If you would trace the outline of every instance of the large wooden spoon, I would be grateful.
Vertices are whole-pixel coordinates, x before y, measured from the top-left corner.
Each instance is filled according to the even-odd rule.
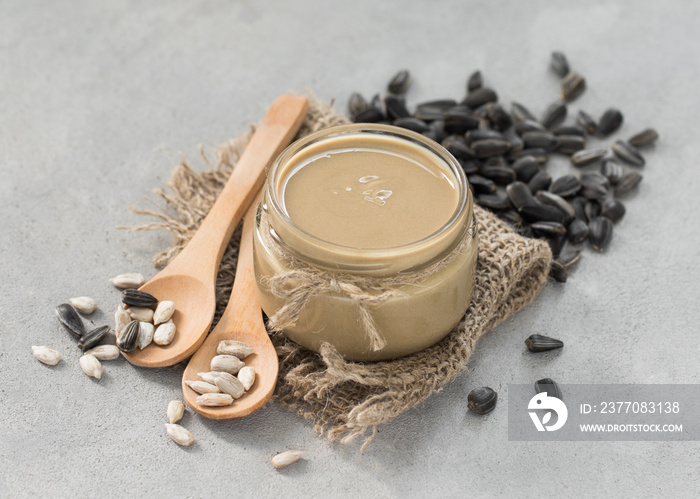
[[[161,300],[174,301],[176,310],[173,316],[176,332],[173,342],[167,346],[151,345],[142,350],[136,349],[124,355],[132,364],[147,367],[161,367],[173,365],[190,357],[202,344],[212,322],[215,310],[215,283],[220,261],[236,226],[262,186],[268,165],[292,140],[304,119],[308,106],[308,100],[301,96],[287,95],[278,98],[273,102],[240,158],[230,178],[198,230],[185,248],[167,267],[140,288]]]
[[[252,205],[246,215],[242,235],[234,284],[228,304],[219,322],[190,360],[183,374],[182,387],[185,401],[193,410],[210,419],[233,419],[246,416],[258,410],[269,400],[275,387],[279,367],[277,355],[263,323],[261,307],[256,295],[253,261],[253,247],[252,234],[254,229],[257,206]],[[213,357],[217,355],[217,346],[221,340],[237,340],[246,343],[255,352],[244,358],[245,365],[254,367],[256,376],[252,388],[230,406],[216,407],[202,406],[195,401],[199,395],[184,382],[201,380],[197,373],[211,371],[210,364]]]

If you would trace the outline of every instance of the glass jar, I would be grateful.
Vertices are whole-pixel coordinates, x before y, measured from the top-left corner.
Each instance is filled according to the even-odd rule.
[[[281,329],[290,339],[318,353],[322,342],[330,342],[347,360],[364,361],[386,360],[417,352],[439,341],[450,332],[465,314],[473,291],[478,241],[473,212],[473,199],[464,174],[457,160],[440,145],[417,133],[389,125],[359,124],[327,128],[296,141],[277,158],[270,169],[257,215],[254,236],[254,264],[258,294],[264,312],[271,318],[295,310]],[[392,170],[394,161],[405,161],[404,170]],[[322,163],[342,158],[342,165]],[[386,159],[387,174],[380,173]]]

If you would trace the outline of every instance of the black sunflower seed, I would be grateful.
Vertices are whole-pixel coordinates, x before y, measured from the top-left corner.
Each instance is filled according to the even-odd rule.
[[[573,244],[580,244],[584,242],[588,237],[589,233],[589,229],[587,223],[583,220],[579,218],[575,218],[567,227],[567,236],[569,241]]]
[[[485,116],[493,129],[502,131],[507,129],[513,124],[510,116],[504,108],[499,103],[488,103],[484,106]]]
[[[383,100],[386,110],[386,115],[391,119],[396,119],[410,116],[410,113],[406,107],[405,98],[393,95],[386,95]]]
[[[556,136],[550,132],[540,131],[524,132],[522,136],[525,148],[540,147],[549,151],[553,150],[556,146],[558,142]]]
[[[527,119],[517,123],[515,129],[516,127],[516,133],[522,136],[528,132],[546,132],[547,130],[543,125],[538,122],[534,120]]]
[[[604,250],[611,241],[613,233],[613,224],[610,219],[600,216],[591,220],[589,224],[589,241],[591,245],[595,250],[600,251]]]
[[[469,160],[475,159],[475,156],[472,150],[468,147],[464,138],[460,135],[450,135],[444,139],[440,144],[458,159]]]
[[[553,260],[550,265],[549,276],[557,282],[566,283],[568,276],[568,271],[566,267],[557,260]]]
[[[510,143],[511,147],[510,146],[509,156],[514,156],[520,153],[524,148],[524,143],[521,138],[517,135],[513,135],[513,136],[509,138]]]
[[[512,168],[503,166],[495,166],[485,165],[480,170],[480,174],[485,177],[492,179],[496,183],[500,185],[507,185],[516,180],[516,176],[515,172]]]
[[[129,323],[125,328],[119,335],[116,342],[118,348],[122,351],[127,353],[132,351],[136,346],[139,334],[139,321],[134,320]]]
[[[577,216],[571,204],[560,196],[547,191],[542,190],[537,192],[535,197],[538,202],[555,207],[560,210],[565,216],[565,223],[568,223]]]
[[[537,393],[547,392],[547,396],[554,397],[563,400],[562,393],[558,385],[555,381],[550,378],[544,378],[535,382],[535,389]]]
[[[388,84],[388,91],[395,94],[402,94],[406,92],[410,84],[411,79],[410,74],[408,70],[400,70],[396,75],[392,77]]]
[[[541,190],[547,190],[550,186],[552,182],[552,178],[550,173],[544,171],[540,171],[533,176],[528,183],[528,187],[530,188],[531,192],[535,193]]]
[[[483,84],[483,80],[481,72],[478,70],[473,73],[469,76],[467,83],[467,93],[470,93],[480,88],[482,88]]]
[[[529,351],[534,352],[539,352],[548,351],[561,348],[564,346],[563,342],[559,340],[543,335],[536,334],[532,334],[524,341]]]
[[[584,210],[585,210],[586,217],[589,223],[596,217],[600,216],[601,206],[599,200],[593,199],[587,199]]]
[[[473,412],[480,415],[484,415],[494,410],[497,404],[497,393],[492,389],[488,387],[481,387],[472,390],[468,395],[468,408]]]
[[[511,183],[507,186],[506,191],[513,205],[520,211],[524,206],[536,204],[537,203],[532,193],[526,184],[520,181],[516,181]]]
[[[579,248],[574,250],[569,250],[561,254],[556,260],[563,265],[568,269],[580,260],[582,252]]]
[[[422,120],[414,117],[405,117],[394,120],[393,125],[420,133],[424,133],[424,132],[429,130],[428,124]]]
[[[550,129],[562,123],[565,119],[567,115],[567,105],[562,101],[556,101],[548,106],[543,115],[540,121],[545,128]]]
[[[496,92],[492,89],[488,87],[481,87],[468,94],[461,102],[461,104],[465,105],[472,109],[476,109],[489,102],[496,102],[498,99]]]
[[[611,147],[617,157],[630,164],[636,166],[644,166],[645,162],[644,158],[636,148],[628,143],[618,139]]]
[[[565,175],[555,180],[550,187],[549,191],[562,197],[572,196],[577,193],[581,186],[580,179],[573,175]]]
[[[606,186],[598,183],[590,182],[582,185],[581,194],[584,198],[591,200],[600,200],[605,199],[608,193]]]
[[[560,236],[555,236],[548,239],[547,238],[547,242],[550,247],[554,259],[557,259],[559,256],[566,243],[567,239],[565,235],[558,235]]]
[[[583,186],[596,184],[605,186],[606,188],[610,187],[610,183],[608,179],[602,173],[594,171],[589,171],[581,173],[580,179]]]
[[[488,194],[492,194],[496,192],[496,185],[493,180],[489,179],[477,174],[473,174],[468,176],[469,183],[472,187],[475,192],[479,193]]]
[[[533,156],[524,156],[515,161],[512,166],[513,169],[516,173],[517,179],[523,182],[528,182],[539,172],[539,164]]]
[[[424,135],[431,134],[431,138],[440,144],[448,135],[444,130],[444,123],[441,117],[439,120],[435,120],[429,123],[429,130],[426,132],[424,132]]]
[[[559,126],[552,128],[551,131],[554,134],[558,136],[562,136],[574,135],[576,136],[585,137],[586,133],[584,129],[579,125],[559,125]]]
[[[615,159],[611,158],[604,158],[601,165],[601,174],[607,178],[611,185],[615,185],[620,181],[624,174],[624,171],[622,167]]]
[[[94,329],[86,333],[80,340],[78,344],[79,348],[83,350],[88,350],[98,345],[110,329],[109,325],[105,325]]]
[[[457,159],[466,175],[470,178],[470,175],[478,174],[480,169],[480,165],[476,161],[472,160],[466,160],[459,158],[455,158]]]
[[[477,202],[482,206],[495,210],[505,210],[511,207],[510,200],[506,194],[502,192],[497,192],[493,194],[479,194],[477,197]]]
[[[623,121],[623,115],[617,108],[608,108],[603,114],[599,120],[597,129],[597,133],[603,136],[609,135],[618,129],[621,125]]]
[[[460,105],[457,105],[447,110],[443,115],[444,129],[447,133],[462,134],[469,130],[476,129],[479,127],[479,121],[468,107]]]
[[[482,140],[494,139],[499,140],[506,140],[504,135],[500,132],[495,130],[487,129],[477,129],[473,130],[466,132],[465,136],[467,143],[470,143]]]
[[[122,302],[127,305],[131,306],[140,307],[150,307],[154,306],[158,304],[158,299],[146,292],[141,291],[134,289],[127,289],[122,292]]]
[[[516,161],[521,158],[527,156],[531,156],[541,165],[542,165],[548,162],[549,158],[548,152],[542,148],[525,148],[515,155],[512,159]]]
[[[553,51],[551,54],[550,65],[551,69],[561,78],[563,78],[570,72],[570,68],[567,60],[565,55],[561,52],[557,51]]]
[[[585,208],[587,201],[585,198],[578,196],[572,200],[571,204],[573,208],[577,218],[587,223],[588,219],[587,215],[585,211]]]
[[[607,153],[606,149],[589,149],[578,151],[571,156],[571,163],[575,166],[579,167],[587,165],[597,161],[603,158]]]
[[[456,102],[451,100],[450,105],[445,106],[438,104],[427,103],[418,105],[413,115],[416,118],[428,122],[438,120],[442,120],[443,114],[450,108],[456,106]]]
[[[642,180],[643,176],[635,172],[631,172],[624,176],[618,183],[615,189],[614,193],[616,197],[622,196],[628,193],[636,188]]]
[[[583,136],[575,135],[558,135],[557,138],[557,143],[555,148],[556,152],[566,155],[571,155],[585,148],[585,139]]]
[[[358,123],[378,123],[384,119],[384,115],[380,111],[373,107],[371,107],[354,116],[353,122]]]
[[[565,217],[563,213],[558,209],[549,205],[539,204],[529,205],[523,207],[520,211],[523,218],[527,221],[531,223],[542,221],[550,221],[564,224]]]
[[[598,125],[597,123],[589,114],[582,110],[577,113],[576,122],[589,134],[593,134],[596,132]]]
[[[571,102],[580,96],[586,90],[586,83],[584,77],[577,72],[571,71],[561,80],[561,97],[566,102]]]
[[[67,302],[56,307],[55,311],[59,321],[71,334],[77,338],[81,338],[85,333],[85,329],[83,323],[75,309]]]
[[[502,155],[508,151],[510,147],[510,143],[508,141],[499,139],[488,139],[476,141],[471,144],[471,148],[477,158],[483,158]]]
[[[611,199],[604,202],[601,209],[601,216],[605,217],[609,219],[614,223],[616,223],[624,217],[626,210],[624,204],[616,200]]]
[[[563,235],[567,233],[567,228],[563,224],[556,222],[544,221],[539,222],[535,222],[531,224],[531,227],[536,233],[547,236],[559,236]]]
[[[351,118],[355,118],[359,114],[369,108],[369,105],[364,97],[358,92],[351,93],[348,103],[348,110]]]
[[[517,102],[512,102],[511,107],[511,115],[514,122],[519,123],[523,122],[528,120],[536,122],[537,120],[535,116],[523,105]]]
[[[628,143],[633,146],[638,147],[649,145],[657,140],[659,136],[657,131],[653,129],[649,128],[636,134],[628,139]]]

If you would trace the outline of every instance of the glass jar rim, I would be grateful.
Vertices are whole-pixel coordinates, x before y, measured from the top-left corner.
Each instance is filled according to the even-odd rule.
[[[313,261],[325,267],[352,269],[357,270],[356,265],[350,265],[343,261],[343,257],[356,257],[358,252],[362,252],[368,271],[383,267],[371,263],[378,263],[388,258],[399,258],[403,255],[414,254],[442,237],[456,225],[466,212],[467,217],[463,232],[467,231],[470,222],[473,201],[466,177],[458,161],[442,146],[431,139],[413,131],[391,125],[375,124],[350,124],[329,127],[306,136],[296,141],[286,148],[274,161],[268,173],[264,203],[268,204],[274,214],[274,218],[281,220],[285,230],[291,232],[297,237],[325,250],[334,256],[333,264],[329,265],[323,261]],[[389,136],[395,139],[403,140],[426,149],[443,161],[455,179],[458,197],[455,209],[446,223],[432,233],[416,241],[398,246],[383,248],[361,248],[337,244],[318,237],[299,227],[290,217],[282,200],[278,197],[276,188],[285,165],[298,153],[306,147],[330,138],[348,135],[361,135],[363,134]],[[308,255],[302,254],[284,243],[285,248],[296,255],[308,260]],[[449,247],[453,248],[461,241],[462,237],[455,237]]]

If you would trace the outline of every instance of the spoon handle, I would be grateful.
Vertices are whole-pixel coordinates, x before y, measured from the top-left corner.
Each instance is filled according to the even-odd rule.
[[[203,282],[214,284],[221,259],[236,226],[264,183],[267,168],[271,163],[293,139],[305,117],[309,102],[305,97],[294,95],[286,95],[277,98],[269,108],[237,163],[227,183],[197,231],[185,248],[160,274],[186,273],[198,278]]]

